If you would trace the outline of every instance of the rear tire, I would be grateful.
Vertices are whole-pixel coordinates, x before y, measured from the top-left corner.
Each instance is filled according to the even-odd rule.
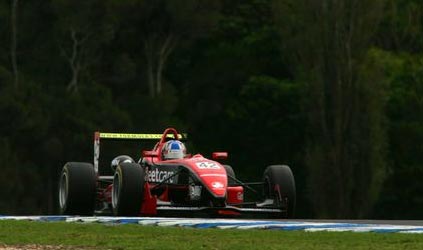
[[[266,199],[274,199],[277,205],[280,206],[287,202],[287,207],[286,217],[290,218],[294,217],[295,208],[296,204],[296,191],[295,182],[293,174],[291,170],[288,166],[284,165],[272,165],[267,167],[264,173],[263,180],[264,178],[264,195]]]
[[[67,215],[93,215],[95,206],[96,184],[96,177],[93,165],[89,163],[75,162],[68,162],[63,167],[59,183],[59,200],[60,214]]]
[[[237,185],[237,182],[233,180],[236,178],[233,168],[229,165],[223,165],[224,169],[225,168],[227,176],[228,176],[228,182],[228,186],[233,186]],[[230,175],[232,178],[229,177]]]
[[[116,169],[114,176],[112,192],[112,206],[114,215],[119,216],[138,216],[140,212],[143,196],[145,180],[145,173],[143,168],[139,164],[135,163],[120,163]]]

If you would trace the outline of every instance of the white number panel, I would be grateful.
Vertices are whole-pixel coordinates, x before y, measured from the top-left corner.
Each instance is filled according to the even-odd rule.
[[[201,169],[220,169],[220,167],[217,163],[211,162],[199,162],[195,163],[198,168]]]

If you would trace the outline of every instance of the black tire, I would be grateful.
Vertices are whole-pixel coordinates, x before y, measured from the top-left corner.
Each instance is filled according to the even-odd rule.
[[[64,165],[61,174],[59,184],[59,200],[60,214],[67,215],[93,215],[95,206],[96,190],[96,177],[93,165],[89,163],[75,162],[69,162]]]
[[[237,182],[233,180],[236,178],[233,168],[229,165],[223,165],[224,169],[225,168],[227,176],[228,176],[228,186],[233,186],[237,185]]]
[[[284,165],[272,165],[267,167],[264,173],[263,180],[264,178],[264,195],[266,199],[274,199],[278,205],[282,205],[284,200],[287,200],[287,213],[284,215],[289,218],[293,218],[294,217],[296,202],[296,193],[295,180],[293,174],[291,170],[288,166]],[[280,188],[275,188],[277,184]],[[279,194],[278,189],[280,192]]]
[[[145,173],[143,168],[139,164],[135,163],[120,163],[116,169],[114,176],[112,194],[112,206],[114,215],[119,216],[138,216],[140,212],[143,196],[144,187],[145,181]]]

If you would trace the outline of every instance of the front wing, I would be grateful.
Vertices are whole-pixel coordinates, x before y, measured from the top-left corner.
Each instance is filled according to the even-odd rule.
[[[214,216],[219,217],[262,217],[277,217],[279,218],[284,217],[288,210],[281,208],[273,208],[251,207],[242,207],[232,206],[228,205],[223,207],[208,207],[204,206],[200,207],[184,206],[176,206],[161,204],[157,204],[157,215],[162,216],[174,216],[197,217],[209,216],[214,217]]]

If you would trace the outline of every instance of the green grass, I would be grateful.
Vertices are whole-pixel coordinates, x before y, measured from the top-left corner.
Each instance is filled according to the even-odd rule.
[[[31,244],[72,246],[65,249],[233,249],[240,249],[244,250],[251,249],[263,249],[267,250],[274,249],[320,249],[324,250],[337,249],[396,249],[423,249],[423,235],[411,234],[385,233],[321,232],[287,231],[265,230],[240,230],[218,229],[202,229],[130,225],[115,225],[49,222],[13,221],[0,221],[0,244],[19,246]]]

